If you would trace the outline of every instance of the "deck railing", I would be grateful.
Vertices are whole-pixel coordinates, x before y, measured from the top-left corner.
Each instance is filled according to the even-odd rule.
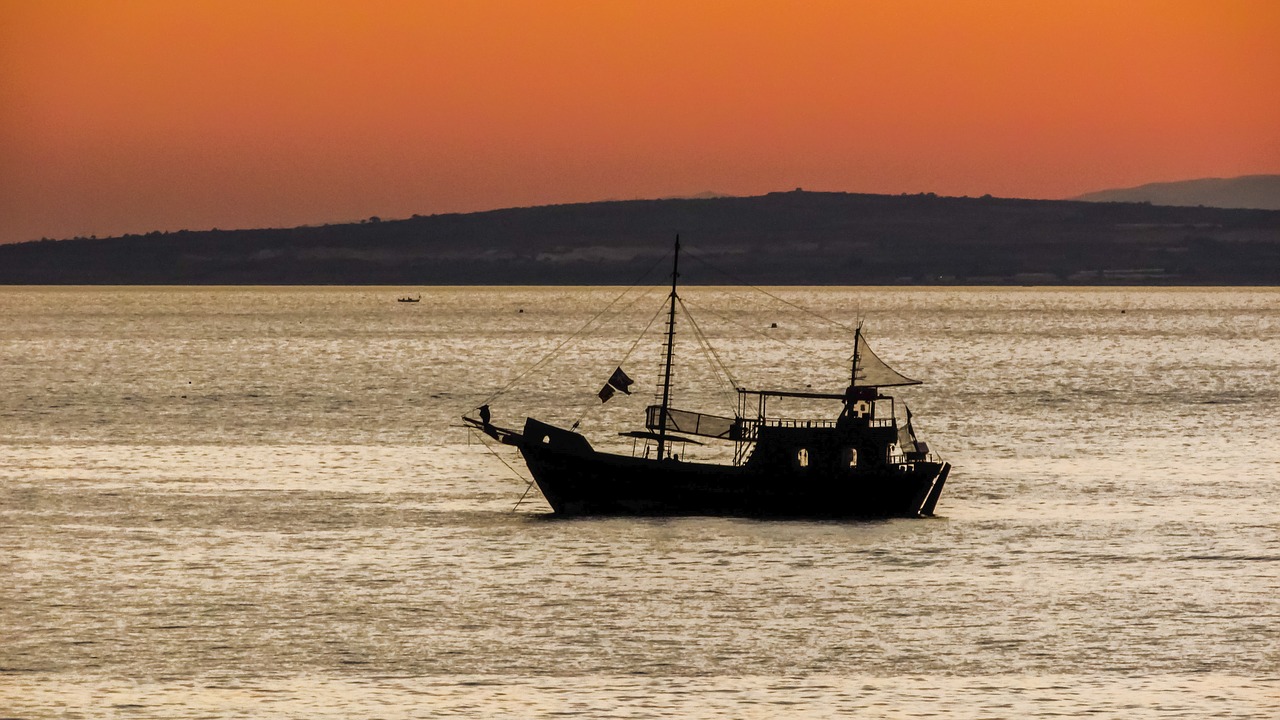
[[[834,420],[817,420],[770,417],[756,423],[772,427],[797,428],[832,428],[836,426],[838,421]],[[894,419],[873,419],[868,421],[867,426],[877,428],[888,428],[894,426]]]
[[[909,465],[913,463],[924,462],[935,462],[932,452],[921,455],[914,455],[910,459],[901,453],[893,453],[888,456],[887,460],[888,464],[895,465]]]
[[[771,427],[800,428],[826,428],[835,427],[837,421],[831,420],[814,420],[770,417],[772,418],[765,418],[761,424]]]

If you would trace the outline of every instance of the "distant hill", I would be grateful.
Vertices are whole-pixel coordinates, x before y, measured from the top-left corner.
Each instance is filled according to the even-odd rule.
[[[677,232],[691,250],[681,269],[683,282],[695,284],[993,284],[1280,284],[1280,211],[1158,206],[1145,204],[862,194],[793,191],[750,197],[617,201],[511,209],[283,229],[189,231],[0,245],[0,284],[369,284],[407,286],[450,284],[631,284],[668,251]]]
[[[734,196],[713,191],[706,191],[690,195],[674,196],[670,196],[662,199],[714,199],[732,197]]]
[[[1233,178],[1211,178],[1174,182],[1153,183],[1131,188],[1106,190],[1081,195],[1073,199],[1094,202],[1148,202],[1156,205],[1175,206],[1200,206],[1226,208],[1243,208],[1280,210],[1280,175],[1252,175]]]

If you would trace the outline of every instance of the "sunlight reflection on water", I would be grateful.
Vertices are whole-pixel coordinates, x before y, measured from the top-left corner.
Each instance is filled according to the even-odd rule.
[[[548,520],[537,492],[512,513],[525,484],[456,425],[457,418],[575,330],[619,290],[582,288],[424,289],[421,305],[396,305],[399,289],[355,288],[0,288],[0,357],[8,375],[0,391],[0,708],[14,717],[216,716],[340,717],[503,716],[1036,716],[1065,715],[1274,717],[1280,710],[1280,641],[1273,628],[1280,611],[1280,432],[1274,424],[1280,366],[1280,293],[1274,290],[790,289],[778,291],[848,325],[862,313],[879,354],[927,386],[905,390],[923,436],[957,466],[934,520],[861,523],[763,522],[730,519]],[[788,307],[747,303],[737,291],[689,288],[690,303],[735,323],[700,322],[745,385],[838,388],[846,374],[847,339]],[[495,416],[516,423],[526,410],[566,424],[588,412],[582,426],[607,447],[651,399],[642,391],[601,408],[593,395],[650,315],[615,323],[494,403]],[[647,385],[659,361],[653,344],[639,346],[626,366]],[[677,396],[679,405],[720,410],[715,386]],[[682,387],[713,378],[704,366],[678,374]]]

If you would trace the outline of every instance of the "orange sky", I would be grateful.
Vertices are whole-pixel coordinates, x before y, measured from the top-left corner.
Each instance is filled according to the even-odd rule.
[[[1086,1],[657,2],[216,0],[0,1],[0,241],[185,228],[284,226],[524,205],[718,192],[749,195],[790,188],[1053,198],[1153,181],[1280,172],[1280,1]]]

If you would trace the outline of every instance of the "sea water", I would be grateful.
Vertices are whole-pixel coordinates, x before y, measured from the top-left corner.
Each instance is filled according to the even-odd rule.
[[[1280,698],[1280,291],[1274,289],[770,288],[766,293],[691,286],[681,293],[693,320],[677,317],[674,406],[723,414],[735,411],[733,386],[839,391],[847,384],[854,326],[861,320],[877,354],[903,373],[928,383],[895,391],[898,417],[910,406],[918,435],[954,466],[934,519],[869,522],[769,522],[719,518],[554,520],[514,450],[468,435],[458,418],[488,401],[496,424],[519,427],[527,414],[582,429],[599,447],[626,453],[659,376],[666,291],[612,288],[0,288],[0,717],[217,717],[928,717],[1279,717]],[[595,394],[618,365],[638,383],[603,406]],[[688,458],[724,459],[728,448],[688,447]],[[409,290],[422,302],[396,303]]]

